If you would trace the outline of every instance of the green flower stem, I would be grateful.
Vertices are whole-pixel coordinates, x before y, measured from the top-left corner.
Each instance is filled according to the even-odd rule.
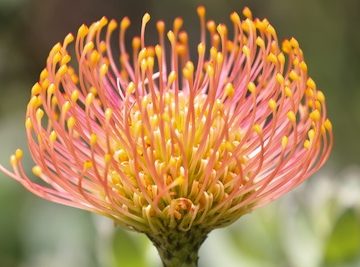
[[[160,233],[156,235],[152,234],[148,234],[149,239],[151,240],[157,249],[161,258],[164,267],[198,267],[198,254],[200,247],[205,240],[208,232],[203,229],[195,228],[188,231],[174,230],[168,231],[170,232]]]

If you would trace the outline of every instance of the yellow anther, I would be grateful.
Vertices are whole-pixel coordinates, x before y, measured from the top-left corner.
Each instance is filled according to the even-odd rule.
[[[58,52],[54,55],[54,56],[52,60],[52,62],[54,65],[58,63],[62,58],[61,54]]]
[[[85,45],[83,49],[83,53],[88,53],[88,52],[93,50],[94,48],[94,43],[91,41],[89,42]]]
[[[50,142],[53,143],[57,140],[57,133],[55,131],[51,131],[49,138]]]
[[[248,89],[251,93],[255,93],[256,91],[256,87],[254,83],[253,82],[249,82],[247,87]]]
[[[74,37],[70,32],[64,39],[63,46],[65,47],[67,46],[74,41]]]
[[[273,36],[276,36],[276,32],[275,28],[271,25],[269,25],[271,24],[267,25],[266,31]]]
[[[230,97],[228,98],[232,98],[235,92],[235,91],[234,87],[232,83],[228,83],[225,85],[224,92],[225,96]]]
[[[310,116],[310,117],[313,121],[317,121],[320,120],[321,116],[320,112],[318,111],[320,110],[315,110],[311,112],[309,116]]]
[[[158,21],[156,24],[157,32],[158,30],[159,34],[163,34],[165,30],[165,25],[164,21]]]
[[[200,55],[204,55],[205,51],[205,44],[203,43],[199,43],[197,48],[199,56]]]
[[[283,85],[281,84],[284,84],[285,80],[282,74],[281,73],[277,73],[276,76],[276,80],[279,84]]]
[[[10,158],[10,163],[13,167],[14,169],[16,167],[18,162],[15,155],[11,155]]]
[[[310,129],[308,132],[308,137],[311,142],[314,138],[315,136],[315,130],[314,129]]]
[[[88,93],[88,95],[86,97],[85,102],[86,106],[90,106],[93,102],[95,97],[93,93]]]
[[[147,50],[148,49],[145,48],[141,49],[138,55],[138,61],[140,62],[144,59],[146,58],[147,54]]]
[[[132,40],[132,47],[134,51],[138,51],[141,45],[141,39],[138,37],[134,37]]]
[[[241,22],[239,14],[237,12],[233,12],[232,14],[231,12],[230,18],[233,23],[239,25]]]
[[[61,77],[67,73],[68,69],[67,65],[62,65],[58,70],[56,74],[57,76]]]
[[[274,64],[278,63],[277,62],[277,57],[272,53],[271,53],[267,56],[267,60],[273,63]]]
[[[147,68],[147,61],[145,58],[141,60],[141,62],[140,66],[142,71],[145,72]]]
[[[115,20],[111,20],[109,24],[108,25],[108,31],[111,32],[115,30],[117,26],[117,22]]]
[[[96,64],[98,63],[101,57],[101,56],[97,50],[95,50],[91,52],[90,59],[91,63],[95,65]]]
[[[300,79],[299,75],[293,70],[291,70],[289,74],[290,79],[294,81],[296,81]]]
[[[129,95],[134,93],[135,92],[135,88],[136,88],[134,83],[132,82],[131,81],[128,85],[126,91],[128,95],[129,93]]]
[[[100,68],[100,76],[103,77],[107,74],[108,70],[108,65],[106,64],[102,64],[102,66]]]
[[[299,64],[299,58],[296,57],[293,61],[294,62],[292,62],[294,66],[298,66]]]
[[[204,18],[206,13],[206,10],[204,6],[199,6],[197,9],[197,13],[200,18]]]
[[[52,83],[48,86],[47,91],[48,95],[53,95],[55,92],[56,87],[54,83]]]
[[[69,110],[71,106],[71,103],[68,101],[67,101],[63,104],[61,112],[62,114],[66,114]]]
[[[168,76],[168,84],[170,85],[176,80],[177,76],[176,72],[175,71],[171,71],[169,75]]]
[[[210,58],[213,60],[215,60],[217,54],[217,50],[216,47],[211,47],[210,50]]]
[[[268,103],[269,108],[274,112],[275,110],[276,112],[277,105],[275,100],[274,99],[270,99]]]
[[[307,69],[307,64],[303,61],[301,62],[300,62],[299,66],[302,71],[307,72],[308,68]]]
[[[25,126],[27,130],[33,129],[32,128],[32,122],[30,118],[27,118],[25,122]]]
[[[308,79],[306,83],[307,86],[312,89],[316,89],[316,85],[313,79],[312,78],[308,78]]]
[[[62,56],[61,63],[59,64],[64,65],[70,62],[71,60],[71,59],[70,55],[65,55],[63,58]]]
[[[321,92],[323,91],[317,91],[317,98],[322,104],[325,100],[325,95]]]
[[[40,177],[42,174],[42,170],[40,166],[37,165],[33,167],[32,170],[33,174],[38,177]]]
[[[74,117],[72,115],[67,121],[67,126],[69,130],[73,129],[76,123],[76,121]]]
[[[89,28],[84,24],[82,25],[81,25],[78,31],[78,37],[83,38],[89,33]]]
[[[93,146],[97,143],[97,140],[98,138],[96,134],[92,133],[90,136],[90,145]]]
[[[252,20],[252,14],[251,10],[247,7],[245,7],[242,12],[243,15],[247,18],[251,20]]]
[[[320,102],[321,101],[315,100],[314,104],[315,102],[315,109],[319,110],[320,112],[322,107],[322,106]]]
[[[38,122],[39,123],[40,123],[44,115],[44,111],[40,108],[38,110],[37,108],[36,114],[36,118]]]
[[[214,77],[215,72],[214,70],[214,66],[213,68],[212,64],[208,64],[206,68],[206,71],[209,77]]]
[[[283,136],[281,142],[282,148],[285,149],[288,143],[288,137],[287,136]]]
[[[59,52],[62,47],[60,43],[59,42],[55,44],[52,48],[49,54],[49,56],[53,56],[57,53]]]
[[[112,117],[113,111],[111,108],[107,108],[105,111],[105,117],[106,121],[110,121],[111,117]]]
[[[43,69],[40,74],[40,81],[42,81],[48,77],[48,73],[47,69]]]
[[[17,149],[15,152],[15,156],[17,161],[21,160],[23,156],[23,151],[21,149]]]
[[[315,96],[314,95],[314,90],[310,88],[307,88],[305,91],[306,96],[311,97]]]
[[[294,123],[295,121],[296,123],[296,116],[294,112],[293,111],[289,111],[287,114],[287,116],[289,120],[290,121]]]
[[[154,67],[154,57],[151,56],[147,58],[147,66],[150,71],[152,71]]]
[[[108,153],[106,155],[105,153],[104,160],[106,164],[110,163],[112,159],[112,155]]]
[[[101,52],[99,53],[103,53],[107,50],[107,46],[105,41],[101,41],[99,45],[99,49],[97,49]]]
[[[151,17],[149,13],[145,13],[142,19],[142,24],[144,25],[148,23],[150,21]]]
[[[330,120],[328,119],[326,119],[324,123],[324,128],[325,126],[326,130],[331,131],[332,129],[332,124]]]
[[[182,26],[183,25],[183,21],[182,18],[179,17],[175,18],[175,19],[173,23],[173,26],[174,32],[178,32]]]
[[[108,20],[104,15],[99,21],[99,23],[100,27],[104,27],[106,24],[107,26]]]
[[[39,83],[35,83],[33,87],[32,88],[31,92],[33,96],[38,95],[42,92],[42,88]]]
[[[283,53],[282,52],[278,54],[278,60],[282,66],[285,62],[285,57]]]
[[[71,94],[71,98],[72,102],[76,102],[78,100],[79,96],[79,91],[78,90],[74,90]]]
[[[262,133],[262,128],[259,124],[255,124],[254,126],[253,124],[253,129],[257,134],[261,135]]]
[[[175,40],[176,42],[175,37],[175,33],[174,35],[173,31],[168,31],[167,36],[171,44],[175,44]]]
[[[93,165],[92,161],[88,160],[86,160],[83,164],[84,171],[85,170],[87,170],[92,168],[93,166]]]
[[[260,37],[257,37],[256,41],[256,45],[263,49],[265,48],[265,44],[264,40]]]
[[[207,26],[208,31],[212,34],[215,34],[216,30],[216,24],[213,20],[209,20],[211,21],[208,21],[206,26]]]
[[[291,89],[290,89],[287,85],[284,90],[285,92],[285,96],[290,97],[292,97],[293,94]]]
[[[222,53],[220,52],[218,52],[216,57],[216,61],[218,65],[221,65],[223,63],[224,57]]]
[[[217,26],[217,30],[220,35],[220,36],[224,36],[227,35],[227,28],[224,24],[220,24]]]
[[[290,52],[292,49],[291,45],[289,40],[284,40],[282,44],[282,48],[283,52],[287,53],[291,53]]]
[[[290,43],[292,47],[297,49],[298,47],[299,49],[299,44],[297,40],[296,39],[292,37],[290,40]]]
[[[131,22],[130,21],[128,17],[124,17],[121,21],[120,23],[120,27],[122,31],[126,30],[130,25]]]
[[[309,140],[305,140],[304,143],[304,147],[305,149],[309,149],[311,145],[311,142]]]
[[[248,57],[250,56],[250,48],[249,50],[248,46],[244,45],[242,48],[242,51],[245,56]]]

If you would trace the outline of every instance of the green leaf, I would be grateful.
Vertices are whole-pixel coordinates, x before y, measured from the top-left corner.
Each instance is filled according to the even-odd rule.
[[[334,227],[333,231],[330,235],[326,245],[324,253],[324,260],[325,266],[342,263],[349,262],[356,259],[360,254],[360,218],[353,209],[349,209],[344,213],[340,216],[337,222]]]

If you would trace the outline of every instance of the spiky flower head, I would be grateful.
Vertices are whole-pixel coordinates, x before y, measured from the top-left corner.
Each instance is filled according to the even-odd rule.
[[[158,42],[154,46],[145,43],[145,29],[151,17],[146,13],[142,19],[141,36],[132,38],[132,52],[127,51],[125,33],[131,22],[125,16],[118,25],[115,20],[108,21],[105,17],[89,26],[81,25],[75,38],[71,33],[50,51],[45,68],[33,88],[26,115],[26,131],[31,155],[36,164],[32,171],[39,179],[29,179],[21,165],[22,151],[18,149],[11,159],[13,172],[0,168],[35,194],[48,200],[102,214],[111,218],[118,224],[147,234],[159,248],[165,239],[168,247],[174,245],[172,239],[187,231],[199,240],[191,250],[200,245],[206,234],[213,229],[232,223],[242,215],[277,198],[297,186],[321,167],[328,157],[332,146],[332,126],[327,117],[324,95],[309,76],[303,53],[296,39],[292,38],[279,44],[275,30],[267,20],[253,19],[249,8],[243,9],[244,19],[234,12],[230,16],[233,26],[233,36],[229,35],[227,26],[205,19],[205,8],[199,7],[197,11],[200,19],[201,31],[195,62],[190,56],[193,41],[189,42],[187,33],[182,30],[183,19],[175,18],[172,29],[166,32],[164,21],[157,22]],[[191,235],[183,234],[183,243],[191,243]],[[118,46],[112,45],[118,39]],[[205,43],[209,35],[210,43]]]

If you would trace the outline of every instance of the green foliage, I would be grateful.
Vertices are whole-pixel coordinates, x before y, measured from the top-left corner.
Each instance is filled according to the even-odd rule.
[[[349,209],[340,216],[331,233],[325,247],[324,254],[324,266],[340,266],[336,264],[346,262],[350,262],[355,260],[360,254],[360,217],[356,213],[354,209]]]

